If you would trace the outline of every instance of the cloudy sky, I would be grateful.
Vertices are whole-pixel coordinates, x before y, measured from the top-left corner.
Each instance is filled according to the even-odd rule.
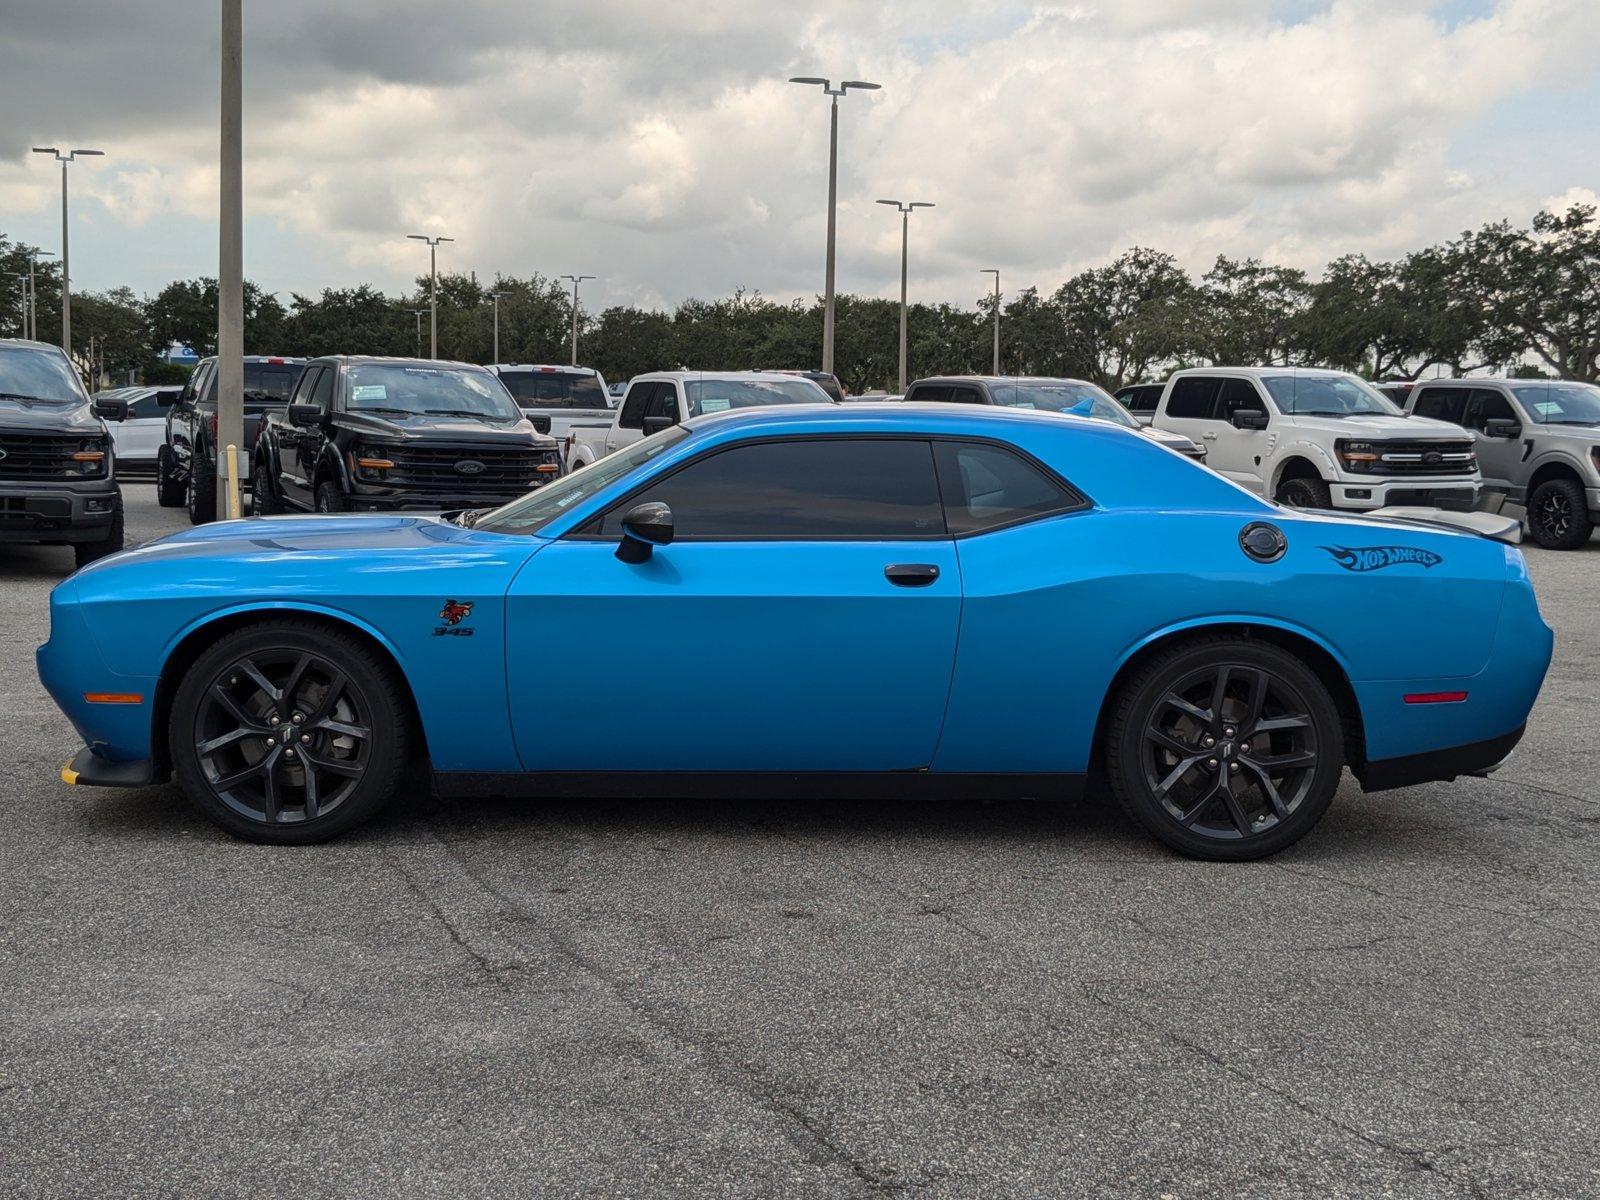
[[[1341,252],[1392,255],[1502,215],[1525,222],[1540,206],[1600,189],[1600,4],[1593,0],[643,0],[246,0],[246,272],[272,291],[372,282],[399,291],[427,261],[410,231],[453,235],[441,265],[481,273],[594,273],[584,304],[663,303],[746,288],[780,299],[821,292],[828,112],[823,94],[784,82],[794,74],[877,80],[884,89],[841,102],[839,288],[888,296],[898,289],[899,219],[878,197],[935,201],[913,219],[912,290],[918,297],[970,302],[985,288],[979,268],[1001,267],[1007,292],[1032,283],[1044,289],[1134,243],[1157,245],[1202,270],[1217,254],[1256,255],[1314,268]],[[0,233],[59,250],[58,172],[31,144],[102,147],[109,157],[73,169],[74,282],[154,291],[171,278],[216,273],[217,2],[209,0],[0,0]]]

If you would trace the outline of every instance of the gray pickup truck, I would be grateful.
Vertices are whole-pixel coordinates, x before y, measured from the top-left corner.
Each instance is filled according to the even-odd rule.
[[[1487,377],[1422,381],[1412,388],[1406,407],[1408,413],[1458,424],[1472,433],[1486,497],[1499,492],[1508,503],[1524,506],[1530,535],[1539,545],[1552,549],[1575,549],[1587,543],[1600,517],[1600,387],[1576,381]]]

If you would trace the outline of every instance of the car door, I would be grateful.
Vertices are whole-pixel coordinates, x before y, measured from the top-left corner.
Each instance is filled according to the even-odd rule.
[[[961,585],[953,543],[946,529],[928,440],[830,436],[739,443],[707,452],[612,504],[607,511],[536,554],[510,587],[507,616],[508,690],[519,755],[530,771],[895,771],[927,768],[937,744],[951,677],[961,605]],[[623,563],[616,554],[620,517],[635,505],[652,501],[670,506],[678,536],[639,564]],[[538,664],[549,660],[554,630],[596,629],[583,669],[565,672],[558,685]]]
[[[1271,414],[1270,402],[1260,394],[1256,384],[1251,379],[1229,376],[1221,380],[1211,414],[1205,423],[1210,425],[1209,436],[1203,443],[1208,449],[1207,466],[1233,481],[1258,493],[1264,492],[1261,464],[1267,455],[1272,435],[1265,429],[1239,429],[1233,425],[1233,414],[1242,409]]]
[[[289,406],[312,403],[312,393],[322,374],[329,368],[313,364],[303,371],[290,398],[289,405],[283,412],[270,414],[267,418],[267,427],[276,446],[278,494],[298,506],[311,507],[310,483],[305,476],[300,458],[301,445],[308,431],[291,423],[288,416]]]
[[[1157,427],[1188,436],[1197,444],[1206,447],[1209,455],[1216,453],[1216,443],[1221,440],[1221,431],[1215,417],[1216,399],[1222,384],[1222,377],[1206,375],[1189,375],[1173,380],[1163,406],[1158,412],[1153,424]]]
[[[642,426],[646,408],[662,387],[670,388],[670,384],[646,380],[631,383],[622,403],[617,419],[608,431],[605,440],[605,450],[608,454],[643,437]]]
[[[193,436],[200,400],[208,383],[214,359],[205,359],[198,365],[171,411],[168,420],[168,442],[172,449],[174,458],[186,471],[193,451]]]
[[[1496,438],[1487,435],[1487,423],[1492,420],[1512,420],[1520,427],[1526,423],[1509,398],[1496,388],[1475,387],[1470,390],[1464,409],[1462,424],[1471,432],[1485,489],[1512,494],[1514,499],[1521,499],[1521,490],[1513,492],[1513,482],[1521,473],[1520,464],[1525,451],[1520,437]]]

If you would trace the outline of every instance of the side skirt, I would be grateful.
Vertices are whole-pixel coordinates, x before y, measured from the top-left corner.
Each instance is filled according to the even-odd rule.
[[[909,771],[869,773],[801,772],[556,772],[518,773],[434,772],[436,793],[445,798],[512,796],[609,799],[630,798],[736,799],[756,796],[773,799],[866,798],[955,800],[1018,799],[1076,800],[1084,793],[1084,774],[960,774]]]

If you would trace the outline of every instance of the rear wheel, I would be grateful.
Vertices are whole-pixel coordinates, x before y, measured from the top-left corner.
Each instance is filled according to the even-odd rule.
[[[315,511],[322,513],[335,513],[345,511],[347,507],[346,499],[336,481],[324,481],[317,486],[315,492]]]
[[[1105,750],[1112,790],[1126,811],[1163,842],[1189,857],[1228,861],[1256,860],[1281,850],[1309,832],[1330,805],[1343,767],[1342,721],[1328,690],[1300,660],[1273,645],[1243,639],[1207,638],[1161,652],[1124,685],[1116,697]]]
[[[1589,517],[1585,488],[1576,480],[1565,477],[1546,481],[1535,489],[1529,500],[1527,515],[1531,536],[1541,546],[1549,549],[1566,550],[1577,549],[1588,542],[1594,527]]]
[[[277,492],[276,483],[269,470],[266,455],[258,455],[253,468],[252,506],[254,516],[266,516],[282,514],[286,508]]]
[[[281,619],[246,627],[222,638],[188,670],[175,695],[167,734],[179,785],[199,810],[219,826],[247,840],[278,844],[303,844],[329,839],[367,819],[393,796],[407,752],[407,711],[393,667],[353,636],[309,622]]]
[[[1281,481],[1277,489],[1275,498],[1280,504],[1303,509],[1328,509],[1332,507],[1329,485],[1319,478],[1302,477]]]
[[[172,457],[169,446],[163,445],[158,452],[156,475],[156,483],[158,504],[162,507],[179,507],[185,503],[186,491],[184,482],[174,477]]]
[[[214,469],[197,447],[191,454],[191,464],[186,487],[186,506],[192,524],[199,525],[214,521],[216,516],[216,502]]]

